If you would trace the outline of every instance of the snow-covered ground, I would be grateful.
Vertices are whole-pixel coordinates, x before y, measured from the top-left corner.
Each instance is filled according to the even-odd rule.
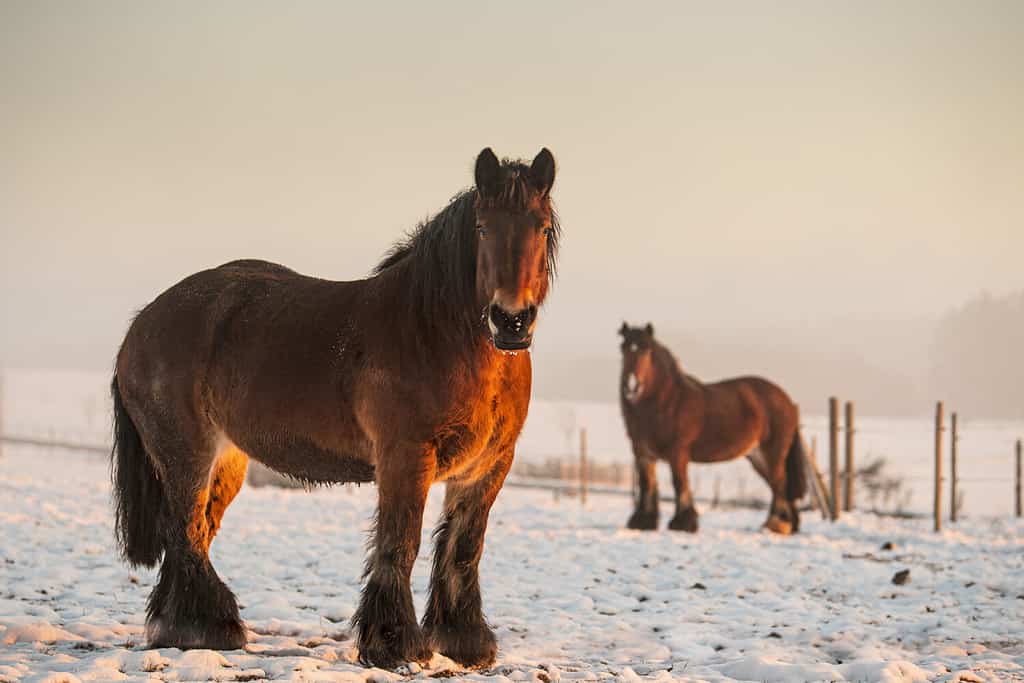
[[[498,665],[487,671],[465,673],[466,679],[488,681],[525,680],[886,681],[1024,681],[1024,524],[1007,519],[972,518],[936,536],[925,521],[900,521],[853,513],[834,526],[807,514],[804,534],[787,539],[760,532],[761,512],[705,510],[700,535],[624,531],[628,499],[592,496],[586,509],[575,500],[554,501],[550,493],[506,488],[493,511],[481,572],[485,608],[499,638]],[[452,664],[437,655],[426,670],[380,671],[359,667],[347,622],[357,604],[364,537],[375,499],[374,487],[321,489],[314,491],[246,488],[228,512],[212,551],[215,566],[238,596],[252,638],[245,652],[141,650],[143,610],[155,572],[131,570],[117,560],[112,540],[106,459],[74,453],[7,447],[0,470],[0,681],[147,680],[399,680],[451,676]],[[421,614],[430,566],[423,556],[414,571],[414,593]],[[441,488],[434,490],[427,518],[438,517]],[[911,582],[897,587],[890,579],[909,568]],[[429,552],[429,529],[424,530],[424,556]]]

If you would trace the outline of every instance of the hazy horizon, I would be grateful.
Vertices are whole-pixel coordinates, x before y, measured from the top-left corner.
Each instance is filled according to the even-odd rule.
[[[548,145],[560,165],[553,195],[566,232],[559,277],[536,334],[535,373],[539,396],[597,393],[592,364],[573,369],[574,357],[598,358],[613,396],[617,361],[615,330],[622,321],[652,322],[682,344],[747,343],[753,336],[763,348],[838,357],[851,354],[888,371],[927,365],[927,339],[913,336],[982,291],[999,295],[1023,290],[1024,212],[1024,4],[1013,2],[945,3],[652,3],[635,6],[568,4],[358,6],[226,2],[191,9],[172,3],[103,2],[86,4],[8,3],[0,6],[0,231],[0,309],[4,322],[0,366],[107,369],[132,313],[179,279],[197,270],[240,257],[264,258],[334,280],[364,277],[392,242],[470,183],[473,157],[486,145],[502,156],[529,157]],[[744,374],[770,364],[783,385],[801,371],[800,362],[764,362],[753,352],[704,357],[710,373]]]

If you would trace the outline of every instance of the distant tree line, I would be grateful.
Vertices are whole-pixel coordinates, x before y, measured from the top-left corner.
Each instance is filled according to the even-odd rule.
[[[935,396],[944,398],[964,414],[980,417],[1007,418],[1024,418],[1024,290],[996,298],[986,293],[947,313],[936,326],[931,356],[930,386]]]

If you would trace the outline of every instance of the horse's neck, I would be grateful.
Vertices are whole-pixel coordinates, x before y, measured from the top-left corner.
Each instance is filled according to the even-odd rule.
[[[671,353],[663,349],[660,355],[658,371],[658,391],[667,394],[679,394],[681,398],[685,399],[703,392],[703,386],[697,379],[685,373]]]
[[[703,384],[695,377],[687,373],[679,367],[678,371],[681,382],[687,391],[696,392],[703,390]]]
[[[425,283],[417,281],[417,272],[410,260],[394,265],[374,278],[380,300],[394,302],[394,323],[398,329],[391,331],[397,343],[416,348],[425,353],[431,365],[450,365],[451,370],[459,369],[477,372],[491,361],[488,337],[482,309],[473,311],[468,303],[445,297],[445,293]],[[410,343],[414,335],[419,344]]]

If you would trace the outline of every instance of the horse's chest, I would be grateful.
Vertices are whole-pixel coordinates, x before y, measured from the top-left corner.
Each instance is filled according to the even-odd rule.
[[[438,478],[461,478],[472,480],[484,475],[491,470],[498,459],[512,450],[520,432],[525,418],[529,395],[522,392],[508,391],[508,387],[497,387],[477,397],[455,413],[449,424],[442,430],[436,445],[437,470]]]
[[[650,457],[657,458],[668,458],[679,442],[690,438],[691,430],[686,420],[673,412],[658,410],[655,406],[645,410],[641,409],[633,411],[627,419],[627,428],[632,442]]]

